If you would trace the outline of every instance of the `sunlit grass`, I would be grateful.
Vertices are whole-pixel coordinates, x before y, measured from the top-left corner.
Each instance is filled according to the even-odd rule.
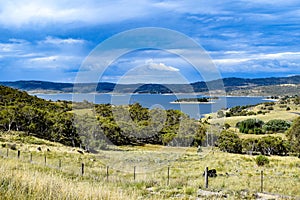
[[[278,104],[273,105],[273,110],[262,110],[263,107],[266,107],[262,104],[258,105],[250,109],[250,110],[255,112],[262,111],[264,112],[267,111],[267,113],[247,116],[237,116],[221,118],[217,118],[215,113],[209,114],[205,116],[207,117],[211,116],[213,118],[209,120],[207,121],[213,124],[218,124],[216,123],[223,124],[228,123],[231,127],[235,127],[238,122],[248,119],[252,118],[256,118],[266,122],[273,119],[279,119],[288,121],[292,121],[300,115],[296,113],[300,113],[300,109],[299,105],[291,104],[285,104],[284,106],[286,107],[280,107],[283,105],[276,103]],[[286,109],[288,106],[291,110],[287,111]]]
[[[217,150],[208,151],[206,156],[197,155],[197,148],[180,148],[172,147],[168,148],[156,145],[148,145],[136,147],[127,146],[113,147],[108,151],[100,151],[98,155],[90,154],[79,154],[77,148],[67,147],[54,143],[50,146],[46,146],[29,143],[18,143],[16,139],[17,149],[21,149],[21,158],[17,159],[17,151],[9,150],[9,158],[6,158],[6,149],[1,146],[5,143],[14,143],[13,138],[6,136],[6,140],[0,142],[0,195],[2,199],[168,199],[172,198],[181,199],[195,198],[199,187],[204,189],[204,179],[202,175],[205,167],[217,169],[218,177],[209,179],[209,190],[218,191],[220,190],[236,198],[240,191],[245,190],[252,194],[260,190],[260,171],[264,170],[265,177],[264,184],[264,191],[292,196],[300,196],[300,159],[293,157],[287,157],[271,156],[269,165],[262,168],[256,166],[254,156],[224,153]],[[123,163],[123,168],[112,165],[111,157]],[[81,163],[85,163],[85,172],[82,177],[81,170]],[[170,171],[169,186],[168,184],[168,166]],[[30,153],[33,158],[33,163],[30,163]],[[44,156],[47,156],[47,164],[44,163]],[[136,169],[136,175],[134,181],[134,165]],[[37,150],[38,146],[42,147],[42,151]],[[59,160],[61,160],[61,168],[59,168]],[[108,182],[106,171],[108,167]]]

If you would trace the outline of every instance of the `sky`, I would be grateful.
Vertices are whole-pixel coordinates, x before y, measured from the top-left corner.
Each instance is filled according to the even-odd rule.
[[[83,1],[59,0],[46,1],[38,0],[14,0],[8,1],[0,0],[0,81],[33,80],[38,80],[60,82],[74,82],[82,64],[96,47],[104,41],[121,32],[137,28],[148,27],[158,27],[173,30],[185,35],[200,45],[208,54],[222,77],[238,77],[251,78],[289,76],[300,75],[300,0],[294,0],[193,0],[182,1],[170,0],[141,0],[137,1],[113,0],[109,1],[99,0],[87,0]],[[157,49],[146,49],[129,52],[114,60],[99,79],[101,81],[118,82],[122,79],[124,83],[151,82],[179,83],[178,75],[189,82],[200,81],[202,77],[188,61],[175,54]]]

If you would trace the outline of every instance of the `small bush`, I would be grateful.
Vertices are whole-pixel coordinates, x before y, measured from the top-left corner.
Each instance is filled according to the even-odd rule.
[[[223,111],[221,110],[220,109],[217,113],[217,117],[220,118],[226,117],[225,116],[225,115]]]
[[[263,130],[260,128],[254,128],[254,134],[264,134]]]
[[[269,109],[267,110],[273,110],[275,109],[271,106],[267,108]]]
[[[269,160],[266,156],[260,155],[258,156],[257,156],[255,160],[257,165],[259,166],[263,166],[269,164]]]
[[[231,126],[227,123],[225,123],[224,126],[225,129],[229,129]]]
[[[7,145],[9,149],[10,148],[12,150],[17,150],[17,145],[15,144],[9,144]]]

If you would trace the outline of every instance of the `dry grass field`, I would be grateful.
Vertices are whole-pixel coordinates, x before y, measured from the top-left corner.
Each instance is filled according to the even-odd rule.
[[[300,159],[293,157],[287,157],[271,156],[269,165],[263,167],[257,167],[254,160],[255,156],[224,153],[217,150],[210,151],[204,156],[199,155],[196,148],[176,148],[148,145],[137,147],[112,147],[107,151],[101,151],[97,154],[79,153],[77,149],[31,137],[21,136],[17,132],[13,134],[1,133],[0,146],[0,199],[195,199],[199,188],[204,189],[204,179],[202,175],[205,167],[216,169],[218,174],[217,178],[209,178],[209,191],[222,191],[229,199],[254,198],[253,194],[260,191],[260,172],[264,169],[264,191],[267,192],[289,196],[295,199],[300,197]],[[81,171],[82,163],[86,164],[83,176]],[[16,143],[16,150],[12,150],[8,147]],[[20,152],[20,159],[16,158],[18,148]],[[134,166],[137,170],[134,180]],[[170,170],[168,185],[168,166]],[[9,149],[9,155],[7,159],[7,149]],[[32,154],[32,162],[30,162],[30,154]],[[59,160],[62,166],[59,169]],[[42,151],[36,149],[40,146]],[[109,169],[107,178],[107,165]]]

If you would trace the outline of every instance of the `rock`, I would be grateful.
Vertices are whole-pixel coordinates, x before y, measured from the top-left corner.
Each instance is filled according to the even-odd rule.
[[[291,197],[277,194],[261,193],[257,193],[253,195],[255,196],[255,198],[259,200],[270,200],[285,199],[294,199]]]
[[[197,196],[199,197],[203,197],[213,199],[213,197],[227,198],[227,195],[222,193],[223,192],[216,192],[208,191],[200,189],[197,191]]]
[[[77,150],[78,153],[83,154],[84,154],[84,152],[80,150]]]

